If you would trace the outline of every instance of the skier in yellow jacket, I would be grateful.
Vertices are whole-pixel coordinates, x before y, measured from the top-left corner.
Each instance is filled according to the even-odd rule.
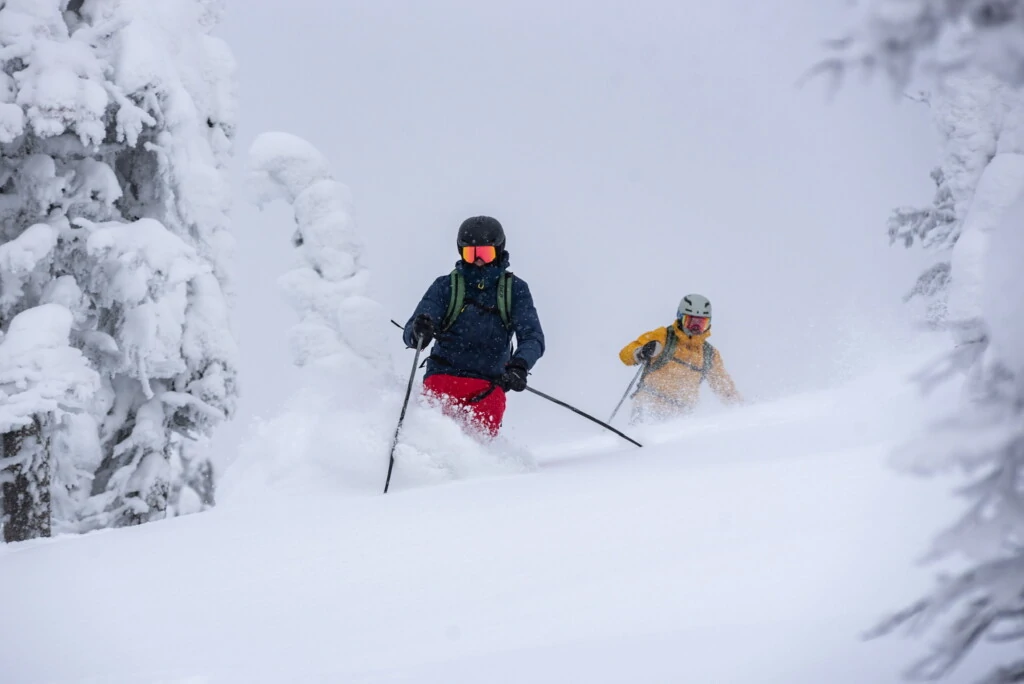
[[[724,366],[719,352],[706,340],[710,336],[711,304],[707,298],[698,294],[690,294],[683,298],[678,307],[676,320],[672,325],[647,332],[621,350],[620,358],[625,365],[647,364],[634,395],[632,421],[659,420],[682,416],[692,411],[698,401],[700,385],[704,379],[723,401],[730,404],[740,403],[742,399]]]

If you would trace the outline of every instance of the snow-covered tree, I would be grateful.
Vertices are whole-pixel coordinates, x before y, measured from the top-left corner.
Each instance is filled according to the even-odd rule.
[[[225,416],[223,408],[209,401],[203,375],[191,364],[204,360],[201,352],[190,359],[189,317],[195,314],[191,299],[204,296],[202,280],[211,270],[194,249],[155,220],[145,218],[129,223],[86,224],[90,233],[84,245],[91,269],[79,275],[79,282],[85,283],[93,305],[104,311],[116,312],[114,340],[118,354],[97,354],[92,359],[110,381],[111,401],[100,432],[114,438],[93,478],[92,497],[83,510],[83,518],[92,524],[105,525],[120,522],[140,522],[163,515],[198,474],[190,470],[184,447]],[[201,490],[186,496],[210,496]]]
[[[293,207],[296,225],[292,241],[298,256],[296,266],[279,280],[300,320],[289,335],[296,365],[329,364],[347,372],[356,372],[359,368],[381,375],[374,384],[381,386],[390,375],[389,359],[386,353],[386,318],[378,303],[366,296],[369,274],[364,263],[364,246],[354,226],[348,189],[332,177],[327,160],[308,142],[287,133],[263,133],[250,148],[250,177],[256,203],[261,206],[281,198]]]
[[[228,320],[229,192],[225,171],[231,152],[234,116],[233,63],[225,44],[210,33],[222,12],[220,0],[6,0],[0,4],[0,323],[6,329],[19,314],[50,303],[72,312],[70,343],[80,349],[101,380],[83,412],[60,423],[40,425],[40,441],[49,451],[61,505],[53,509],[59,529],[74,530],[142,522],[214,502],[208,457],[201,447],[216,424],[232,414],[236,392],[235,347]]]
[[[941,578],[934,592],[882,622],[871,634],[884,635],[904,625],[914,634],[929,630],[939,633],[930,654],[912,667],[908,674],[917,679],[932,679],[946,674],[980,642],[1024,642],[1024,279],[1020,270],[1024,259],[1024,191],[1018,190],[1016,201],[1006,210],[1002,205],[983,257],[984,282],[981,291],[981,318],[968,329],[984,336],[972,342],[964,341],[934,369],[923,375],[928,387],[961,371],[969,374],[968,388],[956,412],[933,421],[927,435],[901,449],[900,464],[907,471],[927,476],[959,468],[972,479],[959,493],[969,502],[961,519],[937,537],[926,559],[933,562],[957,557],[967,568]],[[1024,681],[1024,658],[999,668],[983,681],[987,684],[1002,684]],[[1017,165],[1018,180],[1024,188],[1024,156]],[[978,194],[988,192],[983,183]]]
[[[928,560],[955,559],[960,565],[931,594],[880,624],[872,633],[877,636],[906,625],[913,631],[933,630],[939,634],[930,654],[911,668],[909,676],[930,680],[948,674],[980,641],[1024,643],[1024,268],[1024,28],[1024,3],[1019,0],[875,0],[867,4],[849,36],[835,45],[837,53],[822,66],[839,74],[850,66],[883,67],[899,88],[924,71],[938,79],[937,120],[946,145],[946,158],[935,177],[940,189],[933,210],[898,213],[889,233],[905,240],[917,239],[948,250],[948,268],[935,274],[940,289],[946,288],[946,324],[953,333],[955,348],[944,360],[921,375],[926,388],[961,373],[966,375],[962,400],[953,415],[939,417],[920,440],[903,450],[900,463],[911,471],[927,474],[959,467],[971,480],[960,492],[970,501],[965,515],[936,539]],[[1018,659],[990,672],[985,684],[1024,682],[1024,659]]]

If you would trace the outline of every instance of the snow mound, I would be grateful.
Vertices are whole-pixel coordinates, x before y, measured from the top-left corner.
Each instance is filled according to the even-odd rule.
[[[223,476],[220,489],[222,505],[242,504],[261,500],[267,496],[318,493],[352,495],[377,495],[382,492],[388,467],[388,457],[404,394],[404,387],[374,388],[368,385],[357,395],[343,389],[342,379],[320,367],[303,371],[307,376],[304,388],[289,399],[284,410],[273,418],[254,423],[250,438],[241,446],[240,455]],[[459,425],[423,399],[417,382],[395,452],[395,463],[390,490],[395,491],[467,478],[515,474],[533,470],[536,463],[529,452],[501,437],[486,443],[464,433]],[[344,383],[352,386],[352,376],[345,376]]]

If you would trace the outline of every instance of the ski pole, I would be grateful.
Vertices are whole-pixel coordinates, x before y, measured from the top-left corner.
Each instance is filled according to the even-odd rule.
[[[607,422],[610,424],[626,399],[629,395],[634,385],[646,369],[646,363],[643,363],[630,382],[625,392],[614,409],[610,417]]]
[[[566,403],[528,386],[524,389],[563,407],[564,407],[593,422],[615,433],[624,439],[640,447],[644,445],[631,438],[613,427]]]
[[[643,445],[611,426],[576,408],[568,404],[528,386],[525,389],[554,403],[564,407],[618,435],[628,441],[639,447]],[[392,319],[391,323],[399,328],[405,328]],[[409,387],[411,391],[412,378],[410,378]],[[416,357],[418,360],[419,349],[416,350]],[[394,444],[392,447],[392,465],[393,463],[393,456]],[[414,375],[416,364],[414,360]],[[397,429],[395,440],[397,444]],[[389,465],[389,480],[391,469]],[[408,390],[407,392],[406,403],[408,400]],[[401,426],[401,417],[398,425]],[[403,417],[405,409],[403,405]],[[388,488],[385,487],[385,494]]]
[[[412,368],[410,375],[404,400],[390,449],[389,463],[384,491],[385,495],[388,491],[394,465],[394,454],[398,441],[399,435],[404,419],[409,401],[422,347],[421,344],[421,339],[418,338]]]

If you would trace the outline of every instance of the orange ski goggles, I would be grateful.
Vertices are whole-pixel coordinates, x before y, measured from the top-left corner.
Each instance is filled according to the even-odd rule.
[[[690,315],[684,315],[681,322],[681,327],[688,332],[701,333],[707,331],[710,326],[710,318]]]
[[[489,264],[495,261],[497,257],[497,248],[493,245],[485,246],[466,246],[462,247],[461,252],[463,260],[468,263],[474,263],[478,259],[482,260],[485,264]]]

